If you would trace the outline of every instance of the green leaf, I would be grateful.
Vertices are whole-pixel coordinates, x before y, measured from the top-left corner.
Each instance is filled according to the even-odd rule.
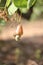
[[[9,15],[13,15],[17,10],[18,9],[13,3],[9,6],[8,11]]]
[[[12,0],[16,7],[21,8],[26,8],[27,6],[27,4],[28,0]]]
[[[24,14],[28,12],[28,9],[26,8],[20,8],[21,13],[25,13]]]
[[[25,8],[20,8],[21,13],[25,13],[24,14],[28,12],[31,6],[33,6],[36,1],[37,0],[28,0],[27,5],[27,7]]]
[[[0,20],[0,25],[4,26],[6,24],[5,20],[1,19]]]
[[[29,2],[30,7],[33,6],[36,1],[37,0],[30,0],[30,4]]]
[[[27,8],[29,8],[35,4],[36,0],[28,0]]]
[[[1,0],[0,3],[0,7],[4,7],[6,2],[6,0]]]
[[[7,8],[11,2],[11,0],[7,0],[6,3]]]

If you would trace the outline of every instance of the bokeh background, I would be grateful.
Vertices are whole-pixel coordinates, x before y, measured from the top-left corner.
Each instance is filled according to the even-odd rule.
[[[9,15],[7,16],[6,15],[6,12],[4,12],[5,14],[4,15],[5,17],[2,17],[1,19],[1,16],[2,12],[0,11],[0,61],[0,65],[43,65],[43,0],[35,0],[34,6],[33,4],[30,8],[22,8],[24,9],[18,8],[17,12],[13,14],[12,11],[11,7],[14,5],[11,5],[11,2],[10,4],[11,6],[8,11],[12,13],[9,13],[14,15],[10,16]],[[23,29],[23,35],[19,41],[17,41],[14,39],[14,35],[16,30],[16,28],[19,23],[19,18],[20,20],[21,25],[22,23]],[[2,9],[2,11],[5,5],[6,1],[6,0],[0,0],[0,10]],[[13,8],[13,12],[15,12],[16,8],[15,7],[15,11]],[[10,18],[10,21],[8,18],[8,20],[6,19],[7,17]],[[11,0],[7,0],[9,1]],[[20,18],[21,16],[21,20]],[[5,21],[7,20],[7,22]]]

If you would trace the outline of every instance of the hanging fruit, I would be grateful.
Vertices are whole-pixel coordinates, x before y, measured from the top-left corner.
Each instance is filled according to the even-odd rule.
[[[21,37],[23,34],[23,29],[21,24],[20,24],[17,26],[16,33],[14,36],[15,40],[18,41]]]

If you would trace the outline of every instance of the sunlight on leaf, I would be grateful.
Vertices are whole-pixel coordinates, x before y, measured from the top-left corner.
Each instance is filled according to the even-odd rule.
[[[6,3],[7,8],[11,2],[11,0],[7,0]]]
[[[13,3],[9,6],[8,11],[9,15],[13,15],[17,10],[17,8]]]
[[[20,8],[24,8],[27,7],[27,1],[29,0],[12,0],[16,7]]]

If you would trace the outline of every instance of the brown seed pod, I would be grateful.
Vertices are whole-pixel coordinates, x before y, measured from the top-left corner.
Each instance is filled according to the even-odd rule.
[[[20,40],[20,39],[23,34],[23,29],[21,24],[20,23],[17,27],[16,31],[16,35],[15,33],[14,37],[16,41]]]
[[[17,26],[16,35],[20,35],[19,36],[23,35],[23,29],[21,24],[20,24]]]

